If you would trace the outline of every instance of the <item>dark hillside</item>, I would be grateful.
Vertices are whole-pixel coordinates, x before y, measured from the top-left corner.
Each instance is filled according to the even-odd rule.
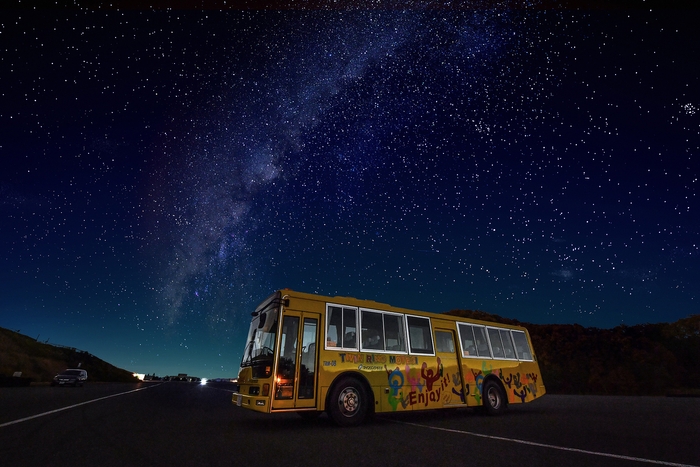
[[[529,331],[548,392],[568,394],[634,395],[700,394],[700,315],[693,315],[673,323],[646,324],[631,326],[618,326],[612,329],[585,328],[579,325],[539,325],[524,323],[479,311],[461,310],[451,310],[448,314],[501,323],[522,325]]]
[[[67,347],[43,343],[22,334],[0,327],[0,377],[11,377],[16,372],[22,372],[22,378],[30,378],[32,382],[50,382],[57,373],[67,368],[75,368],[79,367],[88,371],[88,382],[133,382],[137,381],[131,372],[118,368],[106,362],[87,352]]]

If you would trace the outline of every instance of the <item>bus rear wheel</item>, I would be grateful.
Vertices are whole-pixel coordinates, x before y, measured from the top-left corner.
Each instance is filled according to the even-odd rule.
[[[369,400],[364,385],[356,379],[352,378],[345,378],[335,385],[329,399],[329,413],[334,422],[340,426],[352,426],[359,425],[364,419],[367,413]]]
[[[493,381],[486,381],[483,386],[483,392],[482,392],[484,408],[489,415],[497,415],[501,414],[506,410],[507,404],[503,391],[497,383]]]

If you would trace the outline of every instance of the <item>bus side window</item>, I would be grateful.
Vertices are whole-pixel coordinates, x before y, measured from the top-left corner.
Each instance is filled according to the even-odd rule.
[[[404,352],[406,351],[405,340],[405,327],[403,317],[404,316],[384,314],[385,339],[386,351]]]
[[[357,332],[357,313],[356,309],[350,308],[344,308],[343,313],[343,333],[342,331],[343,341],[342,346],[345,348],[357,349],[356,330]]]
[[[356,335],[357,309],[328,305],[326,335],[326,348],[340,347],[342,348],[357,349]]]
[[[476,348],[478,356],[483,357],[491,357],[491,355],[486,335],[486,329],[482,326],[473,326],[475,336],[476,344]]]
[[[521,331],[515,331],[511,331],[511,332],[515,345],[516,352],[518,359],[523,360],[532,360],[532,355],[525,333]]]
[[[368,311],[366,310],[362,310],[361,318],[362,318],[362,349],[379,350],[384,350],[384,330],[382,314]]]
[[[328,308],[327,328],[326,333],[326,346],[331,347],[342,346],[342,343],[340,339],[342,326],[342,310],[340,307],[330,306]]]
[[[513,346],[511,337],[511,333],[507,330],[499,330],[503,345],[505,354],[505,358],[511,359],[515,359],[515,354]]]
[[[458,324],[458,329],[460,336],[462,348],[462,355],[465,357],[469,356],[473,357],[477,356],[473,328],[470,324]]]
[[[449,353],[455,353],[453,338],[451,332],[441,331],[435,331],[436,348],[438,352]]]
[[[433,355],[434,351],[431,332],[430,319],[416,316],[407,316],[407,321],[409,333],[410,347],[410,353],[427,354]]]
[[[505,358],[505,354],[499,330],[495,328],[487,328],[488,336],[491,344],[491,348],[493,353],[493,358]]]

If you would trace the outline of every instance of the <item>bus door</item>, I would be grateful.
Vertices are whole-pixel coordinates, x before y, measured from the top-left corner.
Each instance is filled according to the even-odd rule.
[[[280,339],[272,406],[272,410],[304,408],[312,408],[316,406],[317,359],[318,325],[320,321],[320,314],[315,313],[284,311]]]
[[[442,400],[444,406],[453,406],[466,405],[468,395],[465,391],[465,382],[462,368],[458,354],[458,348],[454,330],[435,327],[436,351],[436,356],[439,357],[443,373],[443,378],[449,378],[443,394]]]

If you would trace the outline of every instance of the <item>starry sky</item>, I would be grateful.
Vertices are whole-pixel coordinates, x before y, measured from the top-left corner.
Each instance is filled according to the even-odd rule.
[[[162,375],[184,373],[211,378],[236,376],[251,310],[274,290],[286,287],[307,292],[365,298],[419,310],[477,309],[531,323],[573,323],[604,328],[650,322],[669,322],[700,312],[700,198],[700,39],[698,10],[656,9],[644,1],[620,2],[624,8],[551,8],[534,1],[517,10],[493,3],[473,10],[423,2],[409,8],[210,9],[178,8],[5,8],[0,23],[0,325],[43,341],[77,347],[129,371]]]

